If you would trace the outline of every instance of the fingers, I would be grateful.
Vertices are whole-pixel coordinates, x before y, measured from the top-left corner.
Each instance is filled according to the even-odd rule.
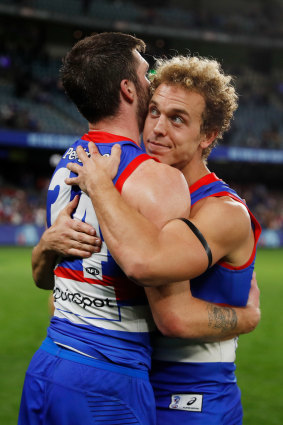
[[[69,177],[64,180],[67,185],[79,185],[79,173],[82,169],[82,167],[78,164],[70,162],[71,163],[68,163],[66,167],[71,171],[78,175],[75,177]]]
[[[257,282],[256,278],[256,274],[257,273],[253,272],[251,283],[251,285],[248,300],[247,304],[253,305],[254,307],[259,308],[260,304],[260,291]]]
[[[97,253],[101,251],[101,246],[102,242],[100,238],[95,237],[87,235],[83,233],[80,233],[73,231],[67,244],[66,240],[64,243],[68,245],[68,248],[65,249],[67,255],[71,255],[78,256],[84,258],[89,258],[92,254]]]
[[[96,237],[73,231],[69,231],[65,234],[61,234],[56,241],[53,248],[61,255],[66,256],[75,255],[80,257],[87,258],[93,254],[101,251],[101,239]]]
[[[83,222],[79,220],[76,219],[72,221],[72,229],[76,232],[92,236],[96,236],[96,229],[87,223]],[[91,243],[95,243],[95,241],[91,241]]]
[[[75,251],[80,251],[84,253],[83,255],[88,255],[88,257],[95,253],[96,253],[100,252],[101,248],[101,246],[97,245],[93,245],[86,243],[81,243],[76,241],[72,241],[72,244],[69,246],[68,251],[68,255],[76,255],[72,253]]]
[[[79,185],[79,181],[80,171],[82,172],[82,167],[77,163],[69,162],[66,166],[69,170],[78,175],[77,177],[70,177],[65,179],[65,183],[69,185]],[[82,146],[78,146],[76,150],[79,160],[82,162],[83,166],[85,162],[88,158],[88,157]]]
[[[71,178],[67,178],[63,181],[68,185],[75,186],[75,185],[79,185],[78,181],[78,177],[73,177]]]
[[[118,144],[116,144],[112,147],[111,152],[111,157],[116,158],[114,159],[120,160],[121,152],[121,146]]]
[[[69,163],[68,163],[66,167],[71,171],[77,174],[79,174],[79,172],[81,168],[81,166],[80,165],[76,163],[71,162]]]
[[[116,144],[112,147],[111,152],[111,178],[113,179],[116,175],[118,171],[119,166],[121,157],[121,146],[118,144]]]
[[[73,200],[69,202],[69,203],[64,209],[64,210],[67,214],[70,218],[71,216],[71,215],[74,211],[78,204],[79,200],[79,196],[77,194],[73,199]]]
[[[100,154],[100,153],[95,143],[91,142],[90,141],[88,145],[89,151],[89,152],[91,155],[92,157],[95,154]]]
[[[102,239],[96,236],[96,229],[90,225],[79,220],[74,219],[70,225],[72,232],[71,236],[72,240],[81,245],[77,245],[76,248],[87,250],[91,250],[93,252],[99,252],[102,244]],[[93,251],[93,248],[97,248],[97,250]]]
[[[259,290],[257,281],[256,277],[256,273],[254,270],[253,273],[251,283],[251,287],[253,287]]]
[[[82,250],[73,248],[71,249],[70,250],[68,255],[82,258],[89,258],[92,254],[92,252]]]
[[[76,152],[78,156],[78,157],[84,165],[85,162],[88,158],[88,156],[82,146],[79,145],[76,150]]]

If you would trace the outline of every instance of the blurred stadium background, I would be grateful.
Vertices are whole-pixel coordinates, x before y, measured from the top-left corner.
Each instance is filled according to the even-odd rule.
[[[87,129],[87,124],[64,95],[58,76],[62,56],[76,41],[94,32],[119,31],[131,33],[144,39],[147,44],[147,59],[152,65],[155,57],[192,53],[218,59],[226,72],[234,74],[240,101],[231,129],[209,159],[209,168],[230,184],[243,196],[263,227],[257,270],[262,293],[263,322],[252,335],[244,337],[239,352],[239,380],[244,395],[245,425],[283,425],[282,388],[282,370],[279,359],[283,342],[279,331],[282,327],[279,302],[282,298],[283,197],[283,0],[154,0],[0,0],[0,279],[0,285],[5,303],[0,314],[3,320],[0,342],[0,365],[3,382],[0,386],[0,424],[7,425],[16,423],[18,405],[25,369],[33,352],[44,335],[49,313],[43,308],[48,296],[33,287],[29,265],[31,247],[36,244],[44,228],[46,191],[50,177],[62,152]]]

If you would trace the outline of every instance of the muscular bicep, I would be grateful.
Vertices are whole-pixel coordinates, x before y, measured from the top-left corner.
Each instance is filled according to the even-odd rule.
[[[112,185],[105,186],[103,192],[97,190],[95,194],[96,203],[94,202],[100,225],[104,238],[113,257],[129,278],[144,286],[159,285],[164,283],[164,273],[159,276],[154,273],[154,280],[148,281],[143,272],[148,270],[148,258],[153,258],[157,248],[163,248],[160,243],[161,225],[177,217],[187,216],[189,212],[190,198],[188,187],[183,175],[177,170],[163,164],[157,164],[153,167],[149,166],[151,160],[141,164],[138,168],[124,184],[121,197]],[[160,258],[166,258],[167,252],[161,249]]]
[[[138,167],[124,185],[122,195],[125,200],[145,217],[160,228],[170,220],[179,217],[188,217],[190,210],[190,195],[187,183],[183,175],[177,170],[164,164],[145,162]]]
[[[195,233],[181,220],[176,219],[167,223],[158,234],[155,240],[148,246],[147,255],[147,261],[144,260],[144,267],[140,269],[141,275],[138,280],[141,280],[145,286],[151,286],[152,282],[159,285],[175,282],[179,282],[191,279],[205,272],[209,265],[209,261],[207,253],[202,243]]]
[[[238,203],[219,199],[212,199],[200,208],[198,212],[193,215],[190,220],[201,234],[211,253],[211,264],[213,265],[220,260],[229,261],[232,265],[239,266],[245,263],[249,258],[252,252],[254,244],[254,240],[249,217],[244,206]],[[168,283],[175,281],[181,281],[199,276],[207,269],[210,261],[207,250],[203,244],[199,236],[181,220],[173,220],[165,225],[158,236],[155,246],[151,248],[147,268],[143,273],[147,275],[148,281],[155,280],[158,276]]]
[[[213,265],[220,260],[228,262],[235,266],[239,266],[245,263],[249,258],[253,250],[254,240],[250,218],[246,207],[242,204],[227,197],[207,199],[203,205],[198,209],[196,213],[193,211],[190,219],[195,226],[201,231],[210,247],[212,253]]]

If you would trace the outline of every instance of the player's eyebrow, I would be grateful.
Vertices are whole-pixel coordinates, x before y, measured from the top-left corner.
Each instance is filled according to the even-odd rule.
[[[189,118],[191,118],[190,114],[189,113],[186,109],[182,108],[172,108],[171,110],[170,108],[170,113],[181,114],[181,115],[185,115]],[[153,104],[157,107],[159,107],[159,106],[158,102],[152,99],[151,98],[149,105]]]
[[[172,112],[173,112],[177,114],[185,115],[189,117],[190,117],[190,115],[187,110],[186,110],[182,108],[174,108],[169,111]]]

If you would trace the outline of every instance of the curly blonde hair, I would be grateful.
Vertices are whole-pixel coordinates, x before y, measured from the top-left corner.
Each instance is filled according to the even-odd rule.
[[[177,56],[170,59],[159,59],[156,64],[155,73],[150,76],[152,94],[159,85],[163,83],[171,85],[179,85],[190,91],[196,92],[200,94],[204,97],[206,105],[202,118],[201,132],[209,136],[213,131],[217,132],[217,136],[210,146],[203,150],[202,156],[203,160],[207,158],[219,139],[223,138],[223,133],[229,129],[233,114],[238,106],[238,97],[234,85],[233,77],[229,75],[225,75],[221,67],[220,63],[215,60],[194,56]]]

